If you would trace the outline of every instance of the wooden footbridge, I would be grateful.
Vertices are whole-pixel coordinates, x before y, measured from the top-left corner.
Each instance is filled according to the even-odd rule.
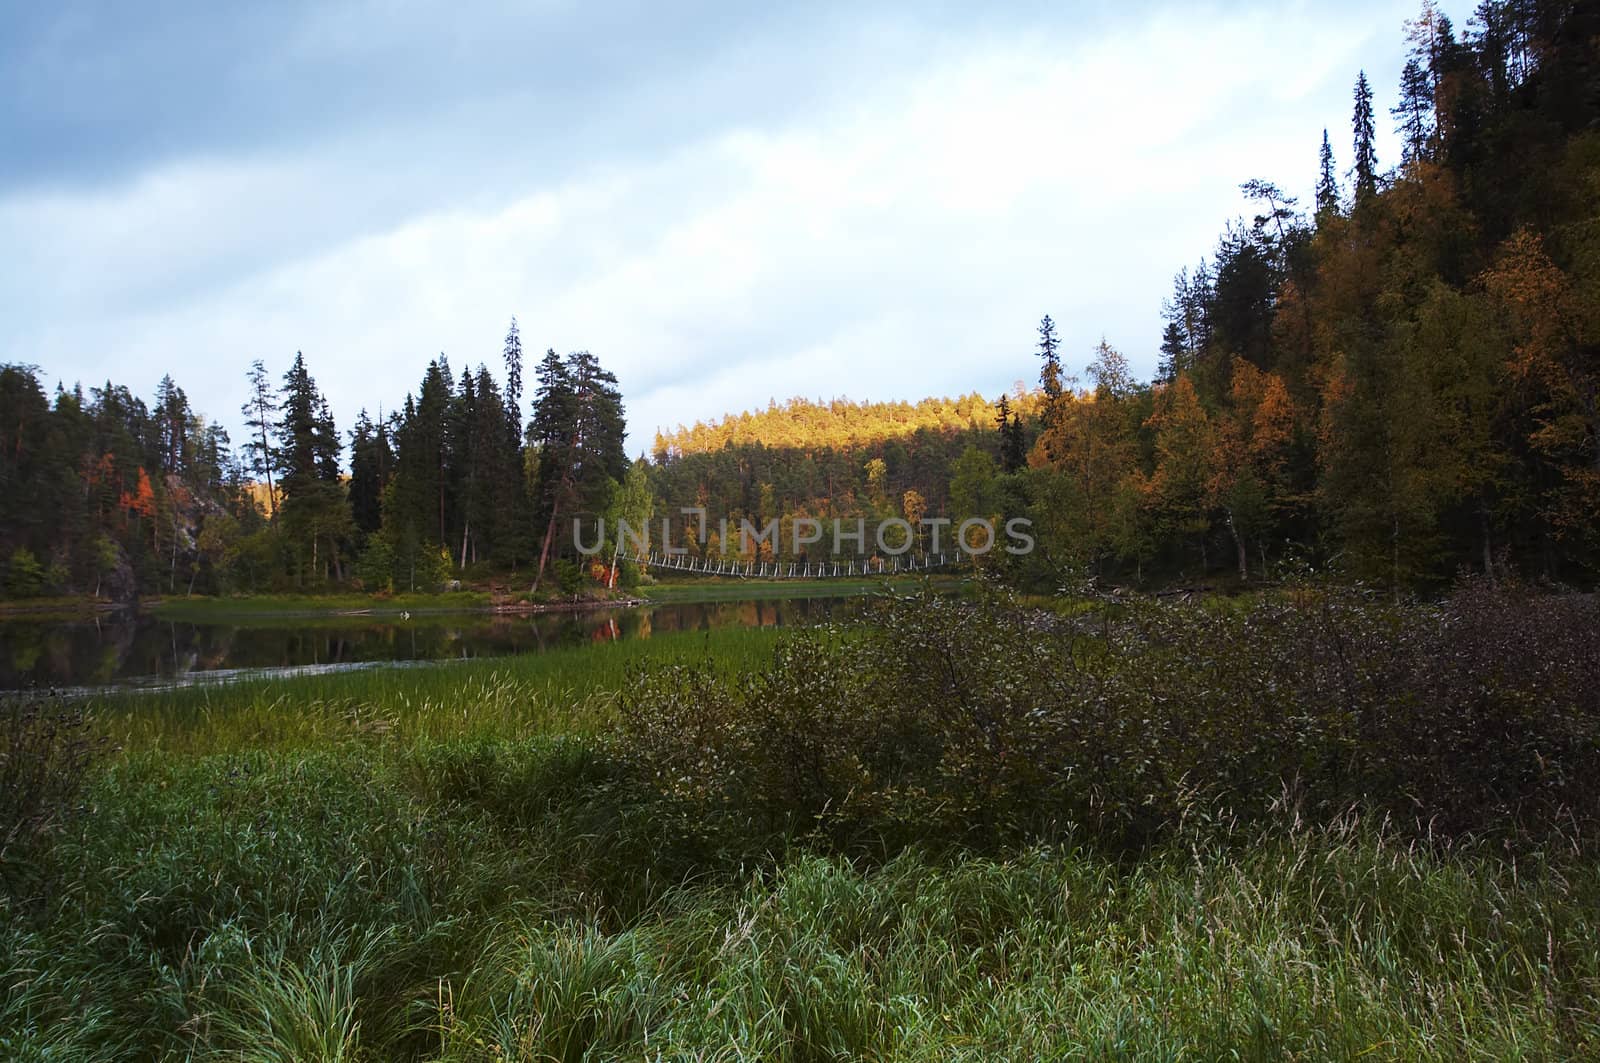
[[[930,572],[968,564],[969,558],[961,552],[872,558],[860,560],[780,561],[744,561],[711,557],[699,558],[686,554],[653,552],[645,556],[631,557],[636,564],[658,570],[679,571],[704,575],[759,579],[818,579],[883,576]]]

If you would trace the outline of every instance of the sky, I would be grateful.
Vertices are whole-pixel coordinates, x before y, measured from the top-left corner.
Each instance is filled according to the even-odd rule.
[[[147,398],[169,372],[199,410],[235,432],[253,358],[280,375],[300,350],[344,428],[360,408],[394,410],[440,352],[456,372],[484,361],[500,376],[503,335],[515,315],[530,365],[544,349],[591,351],[620,378],[636,454],[663,429],[798,396],[866,400],[999,392],[1036,377],[1035,330],[1043,313],[1055,318],[1068,365],[1083,366],[1104,338],[1150,375],[1174,272],[1210,253],[1228,220],[1253,215],[1237,186],[1259,176],[1309,205],[1325,126],[1341,170],[1350,164],[1351,84],[1364,67],[1376,93],[1380,164],[1400,155],[1388,118],[1404,57],[1403,23],[1420,5],[1404,2],[1069,5],[1065,3],[601,4],[544,0],[234,4],[0,0],[0,361],[39,365],[47,382],[124,383]],[[1471,4],[1440,5],[1463,28]]]

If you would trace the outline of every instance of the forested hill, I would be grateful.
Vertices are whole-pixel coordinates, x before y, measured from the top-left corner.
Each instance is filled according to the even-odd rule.
[[[1288,553],[1395,586],[1448,578],[1463,566],[1512,569],[1557,578],[1593,579],[1600,542],[1600,55],[1600,3],[1490,0],[1460,32],[1430,3],[1405,27],[1408,57],[1393,120],[1405,147],[1386,169],[1376,156],[1373,94],[1364,73],[1355,79],[1346,171],[1325,130],[1313,200],[1303,205],[1266,180],[1243,184],[1260,213],[1227,229],[1209,260],[1179,274],[1166,313],[1161,378],[1148,389],[1130,379],[1116,351],[1102,351],[1091,368],[1092,394],[1074,395],[1048,383],[1060,359],[1046,335],[1047,428],[1030,460],[1059,474],[1033,496],[1055,552],[1102,566],[1212,565],[1226,548],[1242,575]]]
[[[785,529],[781,540],[789,542],[788,523],[798,518],[920,518],[976,508],[1003,474],[1021,475],[1030,443],[1037,434],[1041,392],[1018,388],[991,401],[979,395],[908,402],[860,403],[839,399],[826,403],[797,399],[656,437],[650,481],[662,512],[675,515],[684,507],[703,507],[736,528],[743,519],[759,525],[776,519]],[[748,558],[749,552],[719,540],[688,544],[692,551]]]
[[[772,400],[764,410],[734,414],[712,421],[656,434],[651,454],[658,465],[693,454],[717,451],[727,446],[756,444],[782,448],[850,448],[920,433],[958,433],[991,428],[1002,422],[1002,403],[1008,418],[1012,413],[1029,420],[1037,415],[1039,394],[1020,387],[992,401],[974,392],[958,398],[926,398],[919,401],[855,402],[840,397],[827,402],[796,398],[780,404]]]
[[[1591,582],[1600,563],[1600,2],[1489,1],[1460,30],[1430,2],[1404,27],[1407,62],[1392,120],[1404,146],[1401,159],[1378,159],[1372,85],[1355,75],[1349,133],[1324,131],[1297,183],[1314,189],[1306,202],[1263,178],[1242,182],[1257,212],[1228,226],[1211,252],[1180,272],[1150,344],[1160,349],[1157,379],[1136,380],[1123,353],[1104,343],[1089,359],[1061,349],[1049,316],[1038,327],[1039,398],[1026,400],[1027,469],[1011,472],[1001,441],[976,418],[895,441],[855,431],[858,409],[797,403],[668,435],[659,440],[654,481],[664,501],[776,516],[924,510],[952,517],[1025,515],[1034,521],[1041,549],[1031,558],[1005,562],[1028,583],[1088,570],[1119,581],[1235,572],[1242,580],[1275,573],[1287,558],[1400,588],[1451,579],[1463,567]]]

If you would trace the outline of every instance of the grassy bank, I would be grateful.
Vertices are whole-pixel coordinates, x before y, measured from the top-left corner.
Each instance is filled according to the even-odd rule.
[[[126,754],[158,750],[187,756],[370,743],[386,748],[442,739],[509,740],[549,734],[592,734],[609,723],[618,692],[641,670],[714,659],[724,668],[754,668],[769,658],[779,631],[769,628],[724,628],[706,632],[664,633],[647,640],[626,640],[560,648],[519,656],[428,663],[417,667],[379,667],[286,679],[257,679],[107,695],[89,704],[95,735]]]
[[[377,614],[397,614],[401,612],[456,612],[487,608],[492,604],[491,596],[486,592],[461,591],[446,593],[407,593],[388,595],[345,593],[312,595],[266,594],[219,597],[172,597],[159,599],[148,605],[149,611],[162,618],[195,621],[243,617],[297,616],[359,611]]]
[[[240,618],[296,617],[355,613],[394,615],[403,612],[419,615],[486,610],[498,603],[488,591],[464,590],[446,593],[409,593],[378,595],[350,592],[312,595],[266,594],[219,597],[174,597],[157,599],[145,606],[153,614],[166,619],[206,622]],[[517,603],[555,608],[602,606],[608,600],[640,600],[662,604],[687,604],[742,600],[771,600],[858,596],[890,590],[906,594],[929,586],[943,590],[959,590],[964,581],[956,577],[934,576],[887,579],[761,580],[710,577],[653,583],[633,591],[601,592],[598,596],[575,603],[557,600],[541,603]],[[84,603],[67,600],[57,604],[57,609],[85,609]]]
[[[0,599],[0,619],[13,618],[37,622],[56,620],[72,620],[92,617],[98,614],[122,608],[118,604],[87,595],[69,595],[6,599]]]
[[[1600,1048],[1600,869],[1591,852],[1593,808],[1568,802],[1560,817],[1534,818],[1532,798],[1587,779],[1594,707],[1566,683],[1588,683],[1579,614],[1550,608],[1545,631],[1513,605],[1433,613],[1155,610],[1081,623],[1022,610],[930,599],[882,612],[866,630],[798,636],[730,629],[435,668],[389,670],[108,698],[30,751],[77,780],[50,822],[8,808],[15,830],[0,864],[0,1054],[7,1058],[304,1060],[1284,1058],[1441,1059],[1592,1058]],[[1520,733],[1551,776],[1523,795],[1521,828],[1444,830],[1451,809],[1466,823],[1470,793],[1414,786],[1413,770],[1453,783],[1480,770],[1442,734],[1425,764],[1385,753],[1391,734],[1344,729],[1343,715],[1404,704],[1426,725],[1435,694],[1484,725],[1487,710],[1433,684],[1434,638],[1474,655],[1503,634],[1514,671],[1448,659],[1439,668],[1531,712]],[[1088,764],[1116,754],[1125,789],[1082,783]],[[1324,778],[1318,759],[1349,744],[1352,755]],[[1431,813],[1422,825],[1386,810],[1390,800]],[[1285,757],[1301,767],[1297,795],[1277,776]],[[1324,704],[1308,683],[1343,692]],[[1322,801],[1332,784],[1356,801]]]

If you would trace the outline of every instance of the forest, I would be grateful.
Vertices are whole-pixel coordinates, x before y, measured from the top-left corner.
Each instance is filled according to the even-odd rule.
[[[38,368],[20,361],[0,368],[0,549],[7,595],[229,593],[336,588],[428,590],[464,577],[577,593],[587,584],[637,581],[640,571],[589,565],[573,548],[571,516],[680,517],[681,508],[700,506],[732,523],[857,516],[1030,518],[1041,549],[990,563],[1018,585],[1051,588],[1080,575],[1140,586],[1198,579],[1260,581],[1309,565],[1397,590],[1442,585],[1464,570],[1590,584],[1600,557],[1600,83],[1595,5],[1487,1],[1460,31],[1430,3],[1406,27],[1407,62],[1392,120],[1404,146],[1401,159],[1378,160],[1373,92],[1364,72],[1355,78],[1346,168],[1324,129],[1308,203],[1261,178],[1241,184],[1257,213],[1228,224],[1211,252],[1179,271],[1150,333],[1160,361],[1154,380],[1137,380],[1124,353],[1107,344],[1077,355],[1063,350],[1050,316],[1017,348],[1016,375],[1031,382],[1002,395],[891,402],[798,399],[656,434],[649,453],[627,458],[621,385],[593,354],[546,351],[524,396],[521,332],[513,318],[495,374],[484,363],[456,374],[441,354],[397,409],[338,428],[302,354],[280,376],[256,360],[244,376],[241,440],[195,410],[169,375],[148,403],[120,384],[45,392]],[[695,552],[734,557],[746,543],[687,539]]]

